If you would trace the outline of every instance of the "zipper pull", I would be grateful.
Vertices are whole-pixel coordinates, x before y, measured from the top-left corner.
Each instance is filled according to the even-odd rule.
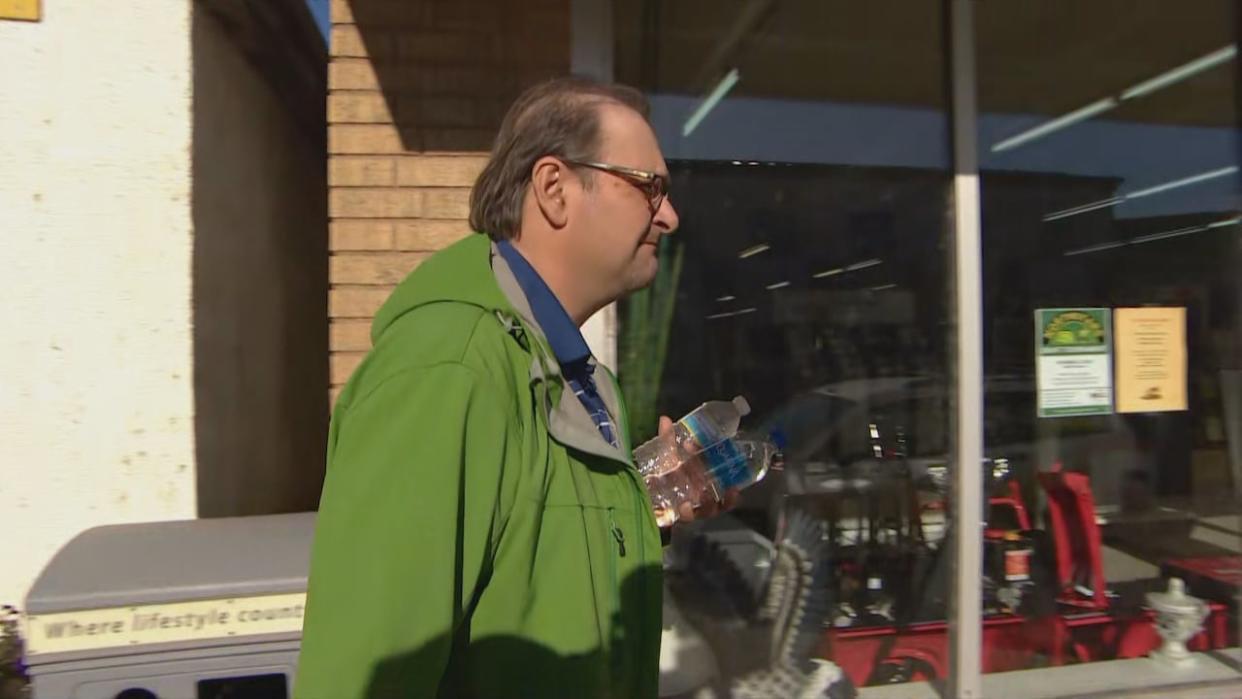
[[[619,553],[621,557],[625,557],[626,553],[624,535],[623,531],[616,525],[615,521],[613,508],[609,508],[610,524],[613,536],[619,544]]]

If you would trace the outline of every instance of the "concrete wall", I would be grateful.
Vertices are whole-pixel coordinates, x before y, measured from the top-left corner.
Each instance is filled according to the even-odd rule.
[[[41,23],[0,22],[0,230],[5,244],[0,266],[6,296],[0,306],[0,534],[5,542],[0,567],[0,602],[20,603],[33,577],[59,546],[85,528],[105,523],[194,517],[196,500],[191,317],[191,2],[133,0],[129,2],[47,2]]]
[[[193,108],[194,334],[199,516],[249,515],[315,509],[322,481],[327,423],[327,282],[326,157],[321,145],[308,141],[298,127],[290,105],[278,99],[270,85],[240,50],[216,17],[198,5],[193,24],[194,103]]]

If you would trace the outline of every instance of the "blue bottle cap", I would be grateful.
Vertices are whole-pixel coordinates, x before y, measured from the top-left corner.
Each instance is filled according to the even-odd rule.
[[[771,431],[769,437],[779,450],[784,450],[787,445],[787,439],[785,433],[779,428]]]

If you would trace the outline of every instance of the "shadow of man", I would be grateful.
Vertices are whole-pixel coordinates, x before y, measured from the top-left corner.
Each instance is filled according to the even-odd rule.
[[[565,653],[535,639],[516,635],[493,635],[473,639],[468,621],[453,633],[443,634],[415,650],[385,658],[373,667],[364,697],[371,699],[418,698],[428,697],[482,699],[512,698],[635,699],[649,693],[654,698],[659,654],[658,640],[635,655],[625,653],[624,634],[635,633],[642,614],[637,605],[650,603],[648,596],[659,588],[660,572],[658,566],[647,566],[631,574],[622,585],[618,608],[614,613],[615,637],[593,648]],[[444,668],[440,678],[426,678],[427,668]],[[580,624],[583,620],[564,618],[563,624]]]

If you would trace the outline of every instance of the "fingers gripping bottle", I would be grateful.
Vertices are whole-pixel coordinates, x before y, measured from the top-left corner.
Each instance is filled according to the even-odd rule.
[[[679,519],[678,509],[684,502],[696,507],[708,496],[720,501],[724,492],[734,488],[741,489],[763,479],[781,448],[779,436],[774,434],[772,439],[735,439],[741,419],[749,413],[749,406],[740,395],[731,402],[717,401],[706,403],[676,423],[672,434],[655,438],[635,450],[636,462],[645,481],[659,526],[667,526]]]

